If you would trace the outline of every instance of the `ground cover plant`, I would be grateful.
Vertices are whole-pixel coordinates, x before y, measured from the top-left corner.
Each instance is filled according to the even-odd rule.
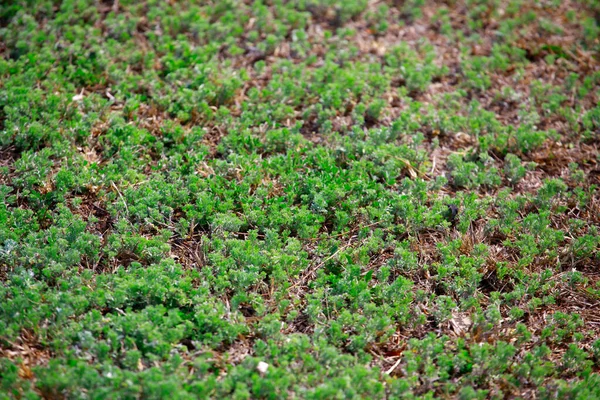
[[[0,398],[156,399],[227,398],[239,399],[426,398],[495,399],[509,398],[600,399],[600,2],[596,0],[405,0],[268,0],[260,1],[8,0],[0,3]]]

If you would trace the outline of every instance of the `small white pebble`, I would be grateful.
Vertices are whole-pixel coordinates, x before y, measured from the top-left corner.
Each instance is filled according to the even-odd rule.
[[[267,372],[269,365],[268,363],[261,361],[260,361],[257,366],[257,370],[262,374],[264,374]]]

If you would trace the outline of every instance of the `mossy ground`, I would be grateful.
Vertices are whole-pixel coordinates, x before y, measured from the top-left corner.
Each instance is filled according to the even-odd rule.
[[[407,1],[327,0],[259,1],[7,0],[0,4],[0,398],[235,398],[372,398],[600,398],[600,155],[600,1],[563,1],[489,0]]]

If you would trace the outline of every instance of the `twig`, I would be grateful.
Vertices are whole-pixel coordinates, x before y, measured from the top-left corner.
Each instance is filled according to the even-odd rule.
[[[124,204],[127,215],[129,218],[129,213],[127,205],[125,200],[123,196],[119,190],[114,183],[115,182],[111,182],[111,184],[118,194],[123,203]]]
[[[396,369],[401,362],[403,357],[399,356],[398,359],[395,364],[386,371],[386,374],[389,375]]]

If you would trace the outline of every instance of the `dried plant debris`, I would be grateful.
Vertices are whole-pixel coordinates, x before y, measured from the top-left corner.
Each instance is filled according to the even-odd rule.
[[[0,6],[0,398],[234,398],[335,398],[600,399],[600,5],[599,0],[308,1],[82,1],[14,0]]]

